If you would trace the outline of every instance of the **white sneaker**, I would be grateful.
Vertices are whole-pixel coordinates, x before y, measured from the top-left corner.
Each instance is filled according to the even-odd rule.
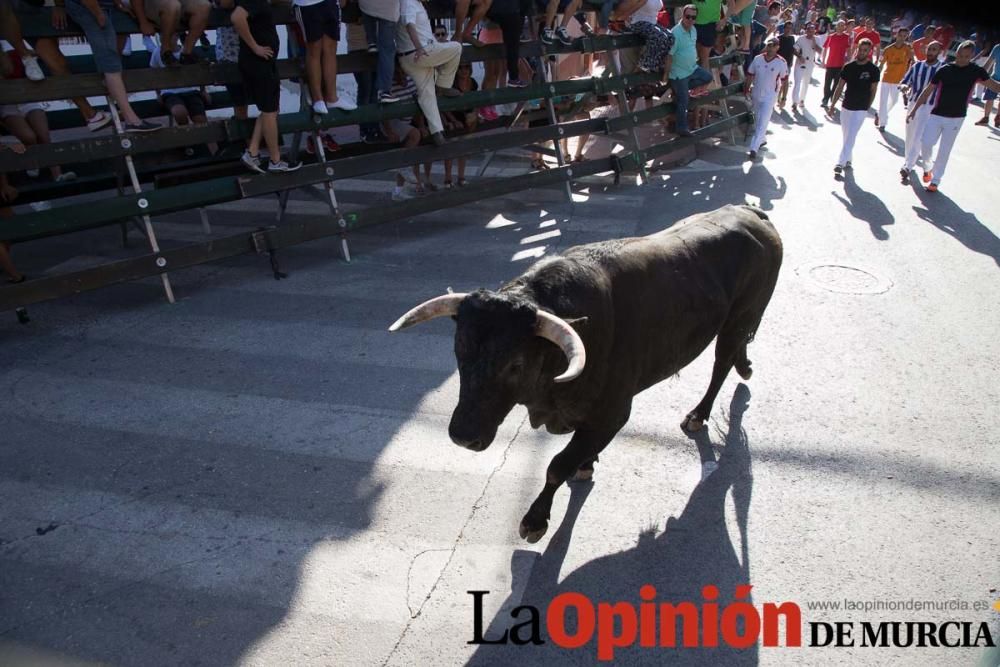
[[[27,56],[22,58],[22,62],[24,66],[25,74],[28,79],[32,81],[41,81],[45,79],[45,75],[39,65],[37,58],[33,56]]]
[[[260,164],[260,157],[251,155],[246,149],[241,157],[241,161],[245,166],[251,170],[261,174],[266,173]]]
[[[99,130],[108,125],[111,121],[110,115],[101,111],[96,111],[94,115],[87,122],[87,127],[89,131],[94,132]]]
[[[336,108],[345,111],[352,111],[357,109],[357,105],[345,97],[338,97],[338,100],[331,102],[327,102],[328,107]]]
[[[302,167],[302,163],[298,163],[291,165],[285,161],[280,161],[278,162],[269,162],[267,171],[270,173],[280,173],[296,171]]]
[[[314,113],[322,115],[329,113],[329,109],[323,100],[318,100],[313,103],[312,108]]]

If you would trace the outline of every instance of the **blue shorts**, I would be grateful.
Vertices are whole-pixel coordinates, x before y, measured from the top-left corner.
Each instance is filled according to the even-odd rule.
[[[118,52],[116,32],[112,24],[109,8],[102,7],[107,15],[107,19],[103,28],[99,26],[93,14],[77,0],[68,0],[65,4],[65,10],[68,16],[81,27],[91,47],[97,71],[104,74],[121,72],[123,68],[121,56]]]
[[[991,101],[997,99],[998,93],[987,87],[984,92],[984,101]]]

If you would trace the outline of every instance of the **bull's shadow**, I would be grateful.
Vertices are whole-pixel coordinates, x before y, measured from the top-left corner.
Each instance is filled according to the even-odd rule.
[[[657,589],[656,602],[676,604],[687,600],[699,607],[703,602],[702,587],[711,583],[718,587],[720,609],[733,600],[736,586],[751,583],[747,542],[747,525],[752,486],[751,463],[746,435],[741,426],[742,416],[749,403],[750,390],[741,382],[732,399],[725,445],[716,470],[714,452],[705,428],[693,437],[701,455],[704,479],[695,488],[680,517],[668,517],[665,530],[657,536],[655,528],[640,533],[636,547],[590,561],[559,581],[559,573],[569,548],[574,525],[591,485],[574,485],[564,519],[546,549],[532,566],[527,582],[513,581],[512,591],[525,591],[519,601],[514,593],[502,607],[484,635],[487,639],[499,637],[511,624],[525,620],[523,616],[512,622],[509,611],[518,605],[531,605],[539,609],[543,629],[545,610],[553,598],[564,592],[582,593],[594,603],[624,601],[638,605],[640,587],[649,583]],[[644,665],[756,665],[759,656],[756,644],[747,649],[713,648],[633,648],[615,650],[615,664]],[[557,647],[543,634],[544,646],[480,645],[468,664],[476,666],[507,664],[597,664],[595,639],[577,650]],[[725,525],[725,500],[731,488],[737,521],[741,545],[736,550]],[[523,573],[523,559],[532,557],[530,552],[514,551],[511,570]],[[571,613],[566,620],[567,632],[575,632]]]

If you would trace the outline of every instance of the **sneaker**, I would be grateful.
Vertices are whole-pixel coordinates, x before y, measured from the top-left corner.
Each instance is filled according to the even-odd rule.
[[[910,173],[908,169],[904,168],[900,168],[900,175],[902,184],[907,185],[909,184],[909,177]]]
[[[318,100],[312,103],[312,107],[313,113],[321,115],[325,115],[329,113],[329,110],[326,104],[323,100]]]
[[[592,26],[589,25],[584,18],[578,16],[574,18],[576,18],[579,24],[580,29],[583,34],[587,36],[593,36],[595,32]]]
[[[556,36],[562,44],[568,46],[573,44],[574,38],[570,36],[565,26],[561,26],[555,30]]]
[[[980,126],[988,126],[989,122],[989,121],[988,117],[984,117],[975,123],[975,125]]]
[[[378,92],[378,103],[394,103],[398,102],[403,99],[388,92]]]
[[[939,184],[931,182],[933,183],[928,184],[926,188],[927,191],[933,193],[938,192],[938,185]]]
[[[834,168],[835,175],[840,175],[843,173],[844,169],[843,165],[837,164]]]
[[[523,80],[519,79],[508,79],[507,86],[511,88],[524,88],[529,86],[529,83]]]
[[[925,170],[923,173],[922,178],[922,182],[926,184],[930,182],[933,176],[933,173]]]
[[[102,111],[96,111],[94,115],[87,121],[87,127],[89,131],[94,132],[99,130],[106,126],[111,122],[111,118],[110,114],[105,113]]]
[[[479,110],[478,114],[481,119],[485,121],[495,121],[499,117],[494,106],[487,106],[487,107],[483,107]]]
[[[352,111],[358,109],[357,104],[346,98],[337,97],[339,98],[333,102],[327,101],[326,103],[327,107],[339,109],[343,111]]]
[[[180,64],[176,56],[169,50],[165,51],[161,46],[161,53],[160,53],[162,64],[166,67],[176,67],[180,65]]]
[[[180,57],[180,63],[184,65],[191,65],[199,63],[202,60],[200,56],[193,52],[189,53],[182,53]]]
[[[25,75],[29,80],[37,82],[45,79],[44,73],[39,65],[37,58],[33,56],[26,56],[21,59],[24,67]]]
[[[53,180],[57,183],[72,181],[77,179],[77,174],[72,171],[64,171],[56,178]]]
[[[302,163],[296,163],[292,166],[287,162],[282,160],[283,161],[276,162],[270,161],[267,169],[268,173],[283,173],[296,171],[302,167]]]
[[[879,120],[880,120],[879,115],[877,112],[874,115],[874,117],[875,125],[878,126],[880,125]]]
[[[140,120],[140,122],[136,124],[126,123],[123,126],[125,132],[131,132],[142,133],[155,131],[161,129],[163,125],[145,120]]]
[[[550,45],[554,43],[555,39],[555,32],[550,28],[544,28],[541,33],[540,40],[544,45]]]
[[[248,150],[245,150],[241,157],[241,163],[252,171],[262,174],[265,172],[260,163],[260,157],[251,155]]]
[[[845,169],[853,169],[851,161],[847,161],[845,165]]]
[[[446,143],[446,139],[444,136],[443,132],[435,132],[430,135],[432,142],[437,146],[441,146]]]
[[[367,52],[370,54],[377,54],[378,52],[378,48],[376,44],[374,43],[369,43],[367,47]]]
[[[341,147],[333,138],[333,137],[327,134],[322,134],[321,138],[325,152],[329,153],[339,151]]]

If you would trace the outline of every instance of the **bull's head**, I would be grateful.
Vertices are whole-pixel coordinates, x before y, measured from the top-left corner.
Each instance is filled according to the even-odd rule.
[[[410,310],[392,325],[388,331],[396,331],[436,317],[451,316],[457,321],[455,348],[460,378],[460,396],[449,426],[449,435],[456,444],[478,452],[486,449],[492,442],[499,426],[516,403],[527,385],[533,384],[531,377],[542,365],[540,356],[545,350],[538,345],[538,338],[547,339],[559,347],[567,358],[568,368],[553,380],[558,383],[571,381],[582,373],[586,360],[584,344],[574,329],[564,320],[552,314],[538,309],[528,301],[483,290],[471,293],[456,293],[439,296]]]

